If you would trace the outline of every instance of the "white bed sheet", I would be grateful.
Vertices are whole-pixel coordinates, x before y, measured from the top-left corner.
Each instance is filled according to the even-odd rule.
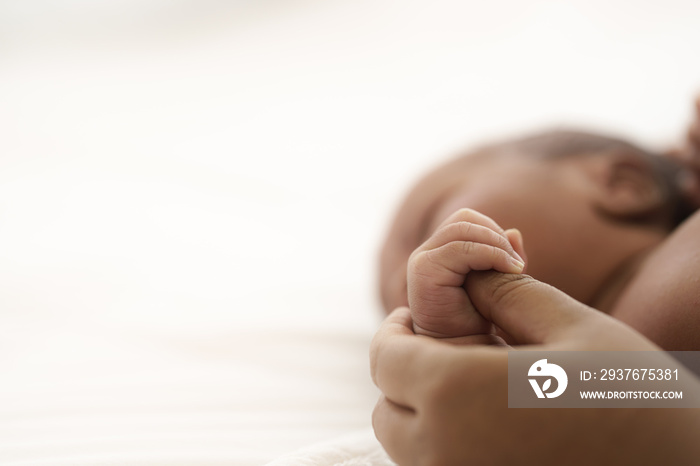
[[[362,331],[276,330],[253,329],[183,335],[156,334],[125,328],[117,330],[97,324],[70,321],[19,323],[3,326],[0,395],[0,463],[7,465],[114,465],[121,464],[156,465],[259,465],[298,448],[369,426],[371,409],[377,395],[368,377],[366,350],[370,334]]]

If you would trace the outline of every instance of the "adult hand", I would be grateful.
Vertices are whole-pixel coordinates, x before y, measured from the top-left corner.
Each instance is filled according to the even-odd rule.
[[[507,409],[507,350],[502,347],[456,345],[414,334],[409,309],[400,307],[388,317],[375,336],[370,351],[372,378],[383,393],[373,413],[375,434],[391,457],[401,465],[489,465],[538,464],[696,464],[700,454],[696,433],[700,427],[700,417],[693,409]],[[511,341],[544,350],[655,350],[659,349],[629,327],[576,301],[554,288],[523,275],[502,274],[495,272],[477,272],[469,275],[466,286],[476,310],[510,336]],[[698,381],[692,380],[692,389],[697,390]]]

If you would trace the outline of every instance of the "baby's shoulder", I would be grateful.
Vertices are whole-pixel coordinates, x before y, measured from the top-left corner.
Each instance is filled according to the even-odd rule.
[[[628,286],[612,310],[611,315],[629,324],[667,350],[700,350],[700,212],[696,212],[675,230],[646,260],[644,264]]]

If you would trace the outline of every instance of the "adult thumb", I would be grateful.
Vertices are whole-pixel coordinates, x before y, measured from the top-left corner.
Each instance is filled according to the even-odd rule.
[[[479,272],[472,271],[467,276],[465,287],[473,305],[483,317],[496,325],[519,344],[537,344],[552,343],[563,340],[566,331],[591,319],[594,321],[603,315],[593,309],[577,301],[556,288],[536,280],[529,276],[520,274],[505,274],[493,271]]]

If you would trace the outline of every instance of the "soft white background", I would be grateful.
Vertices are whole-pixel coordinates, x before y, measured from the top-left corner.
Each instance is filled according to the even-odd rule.
[[[649,2],[614,0],[532,1],[148,0],[0,0],[0,462],[11,464],[261,464],[295,448],[367,426],[376,393],[368,378],[366,348],[379,319],[374,256],[393,210],[408,185],[428,167],[467,145],[561,124],[606,130],[658,147],[678,139],[690,114],[691,99],[700,89],[700,2],[689,0]]]

